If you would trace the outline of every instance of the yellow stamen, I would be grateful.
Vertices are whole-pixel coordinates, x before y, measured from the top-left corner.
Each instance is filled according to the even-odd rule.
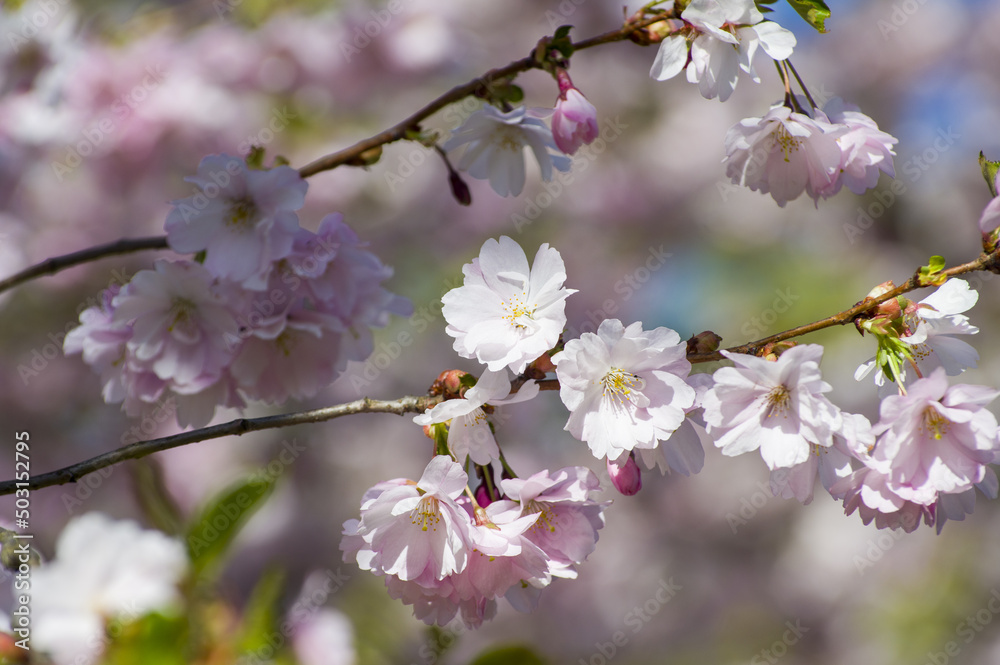
[[[439,504],[438,500],[434,497],[430,496],[426,496],[421,499],[416,508],[411,513],[411,524],[420,526],[422,531],[428,531],[428,529],[435,531],[438,523],[441,519]]]

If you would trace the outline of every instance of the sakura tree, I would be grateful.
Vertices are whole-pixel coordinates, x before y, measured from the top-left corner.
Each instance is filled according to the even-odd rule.
[[[212,1],[157,7],[30,1],[5,8],[0,110],[0,218],[8,458],[0,529],[5,577],[0,659],[26,663],[648,662],[835,662],[858,661],[995,662],[1000,646],[990,622],[1000,571],[990,556],[1000,458],[991,279],[1000,269],[996,76],[989,63],[1000,12],[973,2],[950,9],[947,22],[916,1],[827,6],[822,0],[676,0],[621,7],[571,1],[501,5],[413,1],[326,8]],[[875,637],[851,623],[863,614]]]

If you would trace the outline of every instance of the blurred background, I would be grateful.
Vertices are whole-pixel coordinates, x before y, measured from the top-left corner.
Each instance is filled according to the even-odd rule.
[[[572,58],[572,80],[597,108],[604,138],[575,155],[572,176],[544,185],[531,158],[526,192],[505,200],[471,177],[472,207],[454,202],[440,158],[417,143],[395,143],[368,169],[342,167],[310,178],[302,224],[315,230],[323,215],[337,210],[395,274],[386,287],[413,300],[416,314],[376,333],[376,353],[309,402],[247,408],[251,417],[357,400],[422,394],[442,369],[479,369],[453,353],[438,303],[488,237],[510,235],[531,255],[545,241],[562,252],[573,294],[567,305],[570,333],[592,331],[604,317],[674,328],[684,338],[709,328],[735,345],[844,310],[884,280],[904,281],[934,253],[955,265],[979,255],[977,219],[990,197],[977,164],[978,152],[1000,159],[1000,5],[988,1],[840,0],[822,36],[782,4],[773,17],[798,36],[793,62],[819,100],[840,95],[898,138],[895,192],[888,177],[862,198],[845,191],[817,205],[803,197],[780,209],[769,197],[730,185],[722,165],[724,132],[743,117],[762,115],[783,93],[774,68],[761,56],[759,86],[743,77],[729,102],[707,101],[682,76],[660,84],[647,76],[656,49],[623,42],[579,52]],[[380,479],[420,476],[431,445],[408,417],[361,415],[320,424],[210,441],[159,454],[146,464],[128,463],[79,483],[32,492],[37,547],[47,556],[68,519],[91,510],[153,524],[138,490],[159,472],[168,495],[187,516],[230,482],[269,466],[282,474],[274,495],[238,536],[218,591],[237,613],[264,570],[277,566],[288,573],[282,603],[291,604],[311,571],[340,579],[325,603],[348,618],[355,663],[463,663],[491,645],[526,644],[550,663],[685,664],[1000,663],[1000,624],[989,604],[1000,592],[1000,509],[982,499],[967,520],[903,535],[864,526],[821,490],[809,506],[769,496],[766,467],[754,454],[731,460],[709,448],[704,470],[695,477],[646,475],[639,496],[613,498],[597,548],[575,581],[559,580],[543,592],[539,610],[523,616],[502,602],[498,617],[478,630],[430,632],[384,590],[381,580],[339,560],[340,525],[358,514],[361,494]],[[57,1],[4,8],[0,32],[0,277],[46,258],[121,238],[160,234],[171,201],[192,191],[184,180],[209,153],[245,154],[252,143],[299,166],[391,126],[451,87],[525,55],[559,25],[572,23],[577,40],[613,29],[639,5],[595,0],[396,0],[392,3],[236,0],[153,2]],[[55,469],[117,447],[128,430],[143,423],[102,402],[98,379],[78,356],[63,357],[62,337],[109,284],[121,284],[159,255],[150,252],[111,258],[23,285],[0,300],[0,434],[12,452],[14,431],[31,432],[33,473]],[[510,408],[497,437],[517,473],[584,464],[606,477],[602,464],[562,429],[566,414],[555,393]],[[839,407],[877,420],[878,399],[871,379],[855,382],[854,368],[874,354],[874,342],[845,327],[804,338],[826,346],[823,371]],[[991,326],[1000,320],[1000,278],[975,275],[980,302],[970,313],[982,362],[963,381],[998,386],[1000,346]],[[552,107],[558,90],[550,75],[533,71],[519,78],[529,106]],[[471,100],[444,109],[425,124],[446,136],[479,106]],[[13,498],[1,497],[0,525],[11,526]],[[13,452],[0,456],[1,479],[13,478]],[[276,461],[289,446],[300,451],[291,463]],[[178,431],[170,420],[151,436]]]

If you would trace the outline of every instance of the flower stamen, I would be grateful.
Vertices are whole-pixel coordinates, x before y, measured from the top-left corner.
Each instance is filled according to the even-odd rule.
[[[421,499],[416,508],[410,514],[411,520],[411,524],[419,526],[422,531],[436,531],[437,525],[441,519],[441,513],[438,499],[432,496],[426,496]]]

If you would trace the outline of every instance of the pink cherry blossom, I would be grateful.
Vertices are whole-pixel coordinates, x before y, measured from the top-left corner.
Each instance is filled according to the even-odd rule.
[[[818,474],[823,486],[829,491],[837,482],[855,472],[851,461],[874,446],[875,438],[869,421],[863,415],[842,413],[842,427],[834,433],[832,445],[825,448],[811,443],[811,451],[806,460],[792,467],[771,470],[770,479],[772,493],[783,498],[793,498],[807,505],[813,500],[815,482]]]
[[[361,517],[356,532],[367,545],[368,555],[362,557],[363,549],[357,555],[359,565],[379,574],[393,575],[404,581],[413,581],[431,588],[449,575],[465,570],[473,541],[472,526],[467,512],[455,501],[463,492],[467,483],[466,471],[447,456],[435,456],[427,466],[419,482],[390,487],[362,506]]]
[[[912,355],[920,374],[925,376],[938,367],[943,367],[950,376],[961,374],[965,369],[977,366],[979,355],[975,348],[958,338],[957,335],[977,334],[980,330],[962,313],[974,306],[978,300],[978,292],[971,289],[965,280],[952,277],[927,297],[905,312],[905,330],[908,334],[901,335],[900,340],[912,347]],[[881,367],[876,367],[876,358],[871,358],[857,368],[854,379],[860,380],[875,370],[875,383],[880,386],[893,384],[890,380],[886,385],[886,378]],[[907,379],[907,364],[902,364],[902,378]]]
[[[827,189],[821,193],[824,198],[831,196],[839,191],[842,186],[846,186],[851,192],[860,195],[877,184],[880,172],[895,178],[892,148],[899,140],[880,130],[874,120],[862,113],[856,105],[846,103],[838,97],[833,97],[823,108],[823,116],[817,115],[833,124],[846,127],[847,131],[836,137],[842,152],[839,177],[835,178]]]
[[[880,408],[881,419],[873,428],[878,437],[870,465],[884,475],[889,486],[901,498],[924,505],[934,504],[940,493],[960,493],[970,489],[985,478],[987,464],[992,463],[1000,448],[997,419],[986,407],[1000,392],[984,386],[961,384],[949,386],[944,369],[940,367],[928,377],[914,382],[907,390],[907,395],[893,395],[884,399]]]
[[[725,455],[734,456],[759,449],[770,470],[793,467],[807,461],[813,445],[827,448],[833,444],[833,436],[842,426],[841,411],[822,394],[831,390],[831,386],[822,380],[819,369],[823,348],[817,345],[801,345],[786,350],[773,362],[753,356],[722,351],[737,366],[721,368],[714,373],[714,386],[706,392],[703,400],[704,416],[708,432]]]
[[[263,290],[274,261],[289,255],[299,226],[296,210],[303,206],[307,183],[289,166],[279,166],[269,170],[250,169],[242,158],[221,154],[204,157],[198,167],[198,175],[186,178],[200,190],[191,197],[174,201],[174,208],[167,217],[165,227],[170,248],[183,253],[206,252],[204,265],[213,275],[234,281],[249,289]]]
[[[849,515],[857,511],[866,526],[874,520],[878,529],[902,529],[908,533],[913,531],[919,526],[921,518],[928,527],[935,523],[936,511],[936,504],[925,505],[903,499],[888,485],[886,476],[871,467],[863,467],[835,483],[830,490],[833,497],[844,500],[845,514]]]
[[[299,304],[282,318],[280,329],[276,331],[259,328],[241,345],[230,367],[231,374],[242,392],[248,399],[280,404],[289,398],[303,399],[313,396],[333,382],[346,365],[346,359],[339,352],[344,331],[340,321],[332,316],[304,308]]]
[[[223,370],[233,358],[233,349],[228,347],[226,339],[235,337],[238,331],[235,318],[230,308],[232,298],[202,265],[191,262],[171,262],[159,259],[152,270],[139,271],[113,300],[115,324],[131,324],[134,333],[126,344],[129,367],[153,372],[159,379],[169,382],[170,389],[183,394],[197,393],[218,380]]]
[[[683,381],[690,371],[690,364],[686,359],[686,346],[675,331],[663,327],[644,332],[640,321],[625,327],[616,318],[601,322],[597,333],[583,333],[579,339],[567,341],[563,351],[552,357],[560,384],[560,398],[571,413],[565,429],[579,439],[587,442],[595,457],[617,460],[624,454],[638,448],[652,449],[665,440],[684,422],[685,410],[693,406],[696,391]]]
[[[529,268],[525,253],[515,241],[505,235],[498,240],[489,239],[485,242],[478,258],[462,267],[465,278],[463,286],[450,291],[443,296],[443,315],[447,323],[446,332],[455,338],[454,349],[461,357],[476,359],[495,372],[507,367],[519,375],[530,362],[555,346],[565,325],[565,298],[576,291],[562,287],[566,278],[564,263],[558,251],[543,243],[538,249],[533,266]]]
[[[114,321],[113,299],[120,290],[117,285],[101,293],[101,305],[89,307],[79,314],[80,325],[67,333],[63,343],[64,354],[82,353],[83,361],[100,375],[104,400],[108,403],[121,402],[125,397],[124,386],[121,379],[123,366],[126,360],[126,344],[132,336],[132,326],[128,323]]]
[[[599,531],[604,525],[603,510],[610,502],[601,503],[591,500],[589,494],[600,489],[599,481],[591,470],[581,467],[567,467],[550,474],[547,470],[540,471],[526,479],[518,478],[501,480],[501,487],[508,498],[520,503],[522,515],[539,514],[537,520],[526,533],[526,537],[538,546],[549,557],[551,574],[560,577],[576,577],[574,564],[582,563],[595,548]]]
[[[728,131],[726,137],[726,173],[734,183],[764,193],[769,193],[780,207],[805,192],[816,201],[834,186],[842,161],[842,151],[836,139],[848,130],[794,111],[787,106],[774,106],[764,117],[744,119]]]

